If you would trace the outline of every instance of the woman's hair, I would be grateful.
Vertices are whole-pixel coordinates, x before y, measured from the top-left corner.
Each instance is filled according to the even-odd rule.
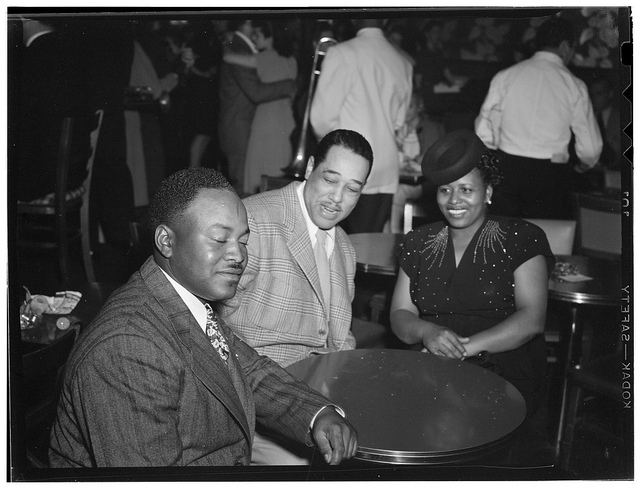
[[[287,57],[292,57],[294,50],[294,38],[286,22],[265,20],[254,20],[253,25],[254,29],[260,29],[265,37],[266,38],[273,37],[273,48],[280,56]]]
[[[480,173],[483,183],[487,186],[496,187],[503,179],[503,175],[499,167],[500,160],[495,151],[486,150],[481,156],[480,160],[476,167]]]

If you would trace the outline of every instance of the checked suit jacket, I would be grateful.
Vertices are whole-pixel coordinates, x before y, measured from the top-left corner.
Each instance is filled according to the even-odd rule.
[[[248,265],[242,277],[235,297],[225,302],[222,312],[228,325],[244,340],[260,353],[268,356],[284,367],[315,353],[355,349],[355,339],[350,331],[352,315],[351,305],[355,291],[354,279],[356,266],[355,251],[347,235],[340,227],[336,227],[335,246],[330,259],[331,273],[331,301],[329,314],[323,299],[313,249],[296,190],[301,183],[294,182],[281,189],[257,194],[242,200],[247,208],[250,233],[248,244]]]
[[[52,467],[88,467],[249,465],[256,420],[287,437],[310,445],[309,425],[312,418],[329,401],[294,378],[268,358],[261,356],[234,335],[226,325],[221,325],[232,353],[226,365],[212,346],[188,308],[151,257],[128,282],[111,296],[95,320],[80,337],[69,358],[55,422],[52,430],[49,456]]]

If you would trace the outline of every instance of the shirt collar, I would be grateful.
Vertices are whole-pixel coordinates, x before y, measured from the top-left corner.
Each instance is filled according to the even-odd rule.
[[[364,36],[372,35],[385,37],[384,36],[382,29],[378,27],[364,27],[360,29],[359,29],[356,35],[357,36],[361,36],[366,35]]]
[[[537,51],[533,57],[537,59],[548,60],[546,61],[552,62],[559,65],[564,66],[564,63],[562,59],[558,54],[548,51]]]
[[[258,53],[258,50],[252,40],[240,31],[235,31],[235,34],[242,38],[248,45],[254,54]]]
[[[319,228],[313,222],[310,217],[304,201],[304,189],[306,185],[306,179],[297,187],[296,191],[298,196],[298,200],[301,207],[310,238],[313,246],[315,246],[316,240],[316,234]],[[326,231],[328,236],[326,243],[327,256],[330,257],[334,247],[335,239],[335,226]]]
[[[172,278],[165,270],[159,267],[175,290],[189,309],[203,331],[206,331],[206,326],[207,314],[206,309],[202,301],[190,292],[183,286]]]

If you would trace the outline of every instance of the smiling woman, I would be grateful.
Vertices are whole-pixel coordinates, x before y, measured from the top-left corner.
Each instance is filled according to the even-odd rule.
[[[400,269],[391,307],[391,327],[401,340],[422,349],[426,353],[483,363],[513,383],[524,395],[530,416],[537,408],[545,376],[545,352],[543,336],[547,291],[547,274],[554,261],[545,234],[540,228],[522,220],[489,215],[488,208],[494,187],[501,181],[495,155],[486,148],[473,132],[464,130],[450,133],[434,144],[425,155],[422,166],[425,179],[438,186],[437,201],[446,221],[418,228],[406,235],[400,260]]]

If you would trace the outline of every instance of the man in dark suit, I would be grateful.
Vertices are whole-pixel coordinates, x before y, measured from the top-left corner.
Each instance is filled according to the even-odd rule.
[[[293,97],[295,90],[295,81],[287,80],[271,83],[261,83],[255,69],[234,65],[227,63],[222,63],[220,75],[220,85],[219,89],[220,103],[219,141],[222,152],[226,154],[231,182],[238,185],[242,185],[244,178],[244,166],[247,146],[249,139],[252,121],[258,104],[282,98]],[[250,54],[258,52],[251,41],[252,31],[252,24],[250,20],[237,22],[231,39],[224,45],[223,50],[236,54]]]
[[[230,184],[215,170],[200,168],[180,171],[163,181],[150,205],[150,221],[154,232],[154,254],[107,302],[98,316],[79,340],[68,361],[61,397],[51,436],[50,457],[52,467],[249,465],[256,420],[290,439],[311,445],[314,441],[327,463],[336,464],[355,455],[358,437],[341,410],[235,336],[214,311],[218,302],[233,296],[247,261],[246,245],[249,235],[246,210]]]

